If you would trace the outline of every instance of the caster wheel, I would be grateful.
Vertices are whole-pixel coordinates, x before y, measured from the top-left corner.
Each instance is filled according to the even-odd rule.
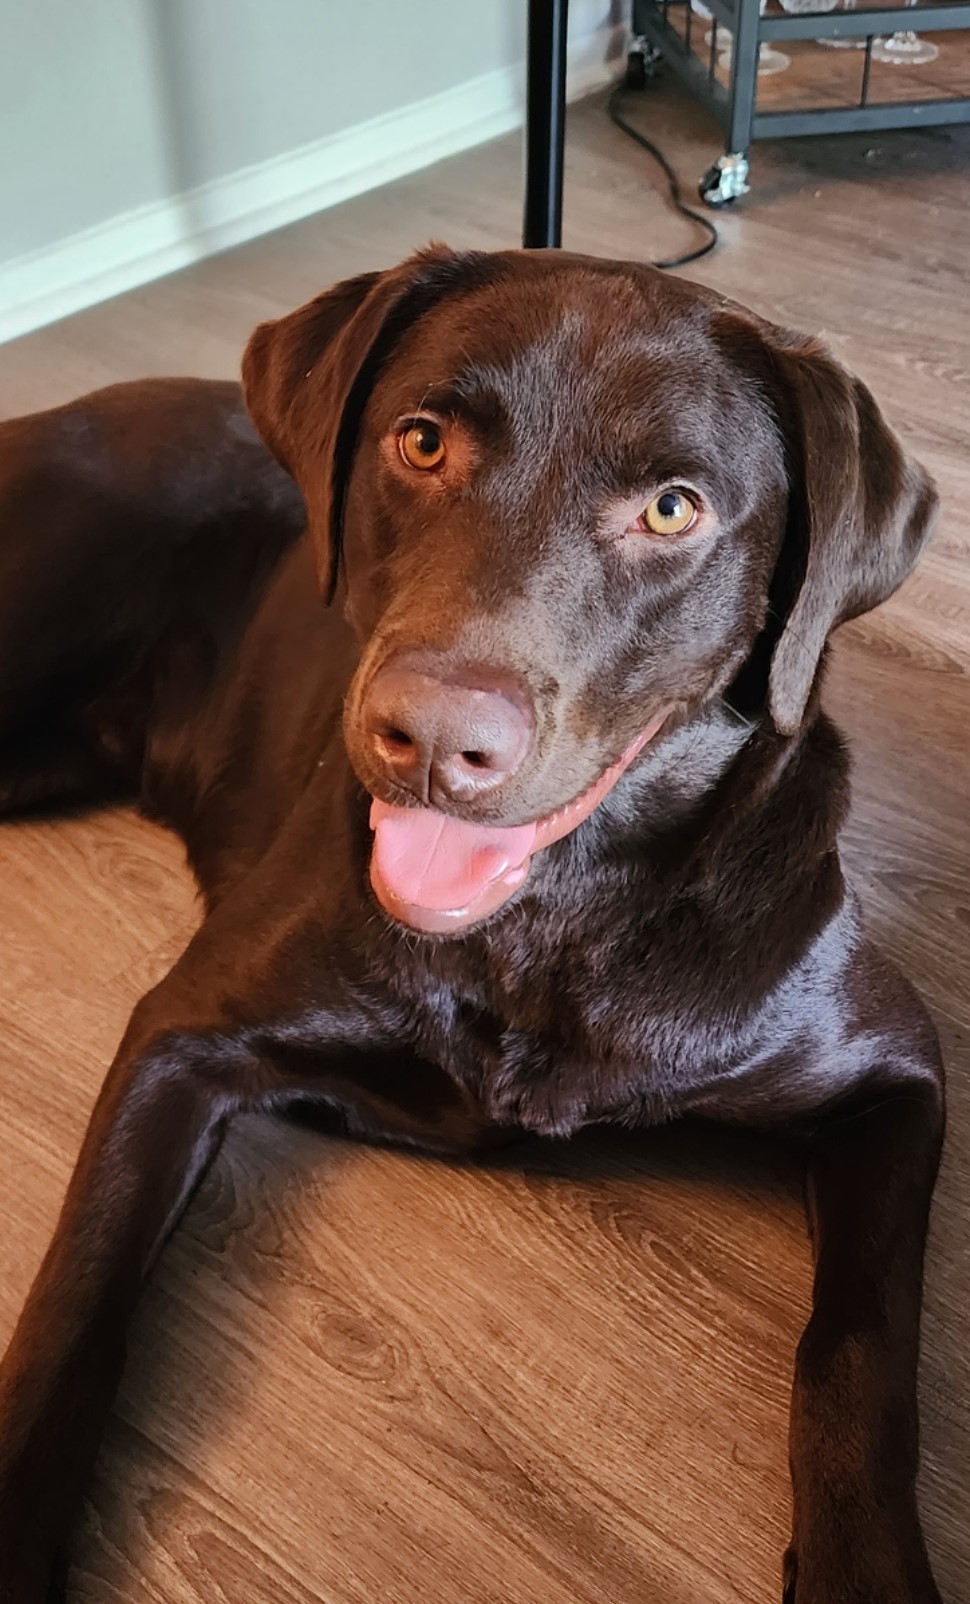
[[[721,208],[748,193],[749,187],[747,182],[749,167],[746,152],[734,152],[723,156],[706,172],[698,187],[699,195],[704,204],[715,209]]]
[[[645,37],[636,37],[627,54],[625,71],[623,79],[623,87],[629,90],[642,91],[659,78],[663,63],[662,54]]]
[[[716,165],[707,170],[698,187],[699,198],[711,209],[719,209],[734,203],[736,196],[732,193],[726,192],[723,180],[724,176],[720,168]]]
[[[648,79],[645,57],[640,50],[632,50],[627,56],[624,78],[624,88],[633,91],[643,91],[646,87]]]

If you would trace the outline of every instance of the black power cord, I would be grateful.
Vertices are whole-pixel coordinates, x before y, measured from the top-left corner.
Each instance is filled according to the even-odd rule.
[[[650,154],[666,176],[672,205],[682,215],[703,229],[708,237],[705,243],[690,251],[677,257],[651,263],[659,269],[668,270],[688,265],[701,259],[714,250],[719,240],[718,230],[710,219],[688,206],[684,200],[679,180],[668,159],[656,145],[625,119],[618,108],[626,86],[621,82],[612,90],[607,103],[608,116],[616,126]]]

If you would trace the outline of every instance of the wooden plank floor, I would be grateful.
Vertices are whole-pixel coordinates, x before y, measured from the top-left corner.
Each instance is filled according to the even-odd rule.
[[[358,1150],[255,1118],[239,1125],[154,1278],[132,1336],[130,1363],[79,1535],[72,1599],[160,1604],[410,1604],[760,1604],[776,1598],[787,1527],[786,1416],[790,1366],[810,1287],[797,1174],[772,1142],[700,1129],[532,1148],[526,1160],[474,1170]],[[855,740],[856,802],[846,850],[875,930],[928,998],[945,1038],[953,1113],[929,1256],[923,1373],[923,1509],[947,1604],[970,1597],[970,678],[970,335],[965,264],[970,257],[970,134],[941,132],[759,147],[750,201],[722,220],[723,246],[695,275],[780,320],[823,331],[870,383],[940,480],[947,506],[941,534],[919,573],[883,614],[845,630],[836,649],[828,699]],[[196,921],[195,899],[175,842],[126,812],[0,830],[0,1344],[6,1339],[50,1231],[89,1109],[133,1001],[169,964]],[[0,350],[0,412],[8,415],[144,372],[232,374],[249,328],[344,274],[390,262],[432,235],[470,246],[516,242],[521,149],[510,137]],[[570,112],[568,244],[600,254],[654,257],[684,247],[691,229],[667,211],[647,160],[608,125],[597,97]],[[635,109],[692,183],[720,148],[713,127],[670,85]]]

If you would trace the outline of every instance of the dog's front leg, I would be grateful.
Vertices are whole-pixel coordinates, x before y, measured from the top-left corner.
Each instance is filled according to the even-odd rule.
[[[123,1366],[126,1326],[147,1269],[217,1149],[226,1120],[253,1092],[227,1038],[186,1031],[149,1032],[148,1043],[138,1013],[98,1099],[53,1239],[0,1368],[0,1601],[4,1604],[38,1604],[49,1597],[65,1537]]]
[[[792,1407],[791,1456],[794,1497],[793,1541],[787,1560],[785,1604],[941,1604],[925,1550],[916,1503],[918,1436],[916,1385],[924,1242],[943,1129],[943,1088],[932,1061],[920,1076],[910,1059],[905,1070],[879,1072],[818,1124],[809,1149],[809,1210],[816,1257],[813,1311],[798,1350]]]

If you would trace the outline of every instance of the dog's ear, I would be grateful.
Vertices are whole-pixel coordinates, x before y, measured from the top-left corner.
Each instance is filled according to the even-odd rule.
[[[780,629],[771,658],[767,701],[775,727],[783,733],[793,733],[803,719],[829,633],[840,623],[866,612],[888,598],[906,578],[931,534],[938,505],[934,484],[920,464],[906,454],[868,389],[843,368],[818,340],[810,340],[745,316],[748,337],[756,332],[761,349],[759,379],[772,395],[786,446],[790,487],[789,520],[771,596]]]
[[[293,475],[304,494],[322,588],[328,602],[333,597],[339,568],[343,506],[361,418],[375,378],[400,334],[451,288],[479,281],[488,259],[481,253],[456,253],[434,244],[390,271],[369,273],[344,281],[285,317],[259,325],[251,337],[243,357],[242,376],[246,403],[258,431],[279,462]]]

